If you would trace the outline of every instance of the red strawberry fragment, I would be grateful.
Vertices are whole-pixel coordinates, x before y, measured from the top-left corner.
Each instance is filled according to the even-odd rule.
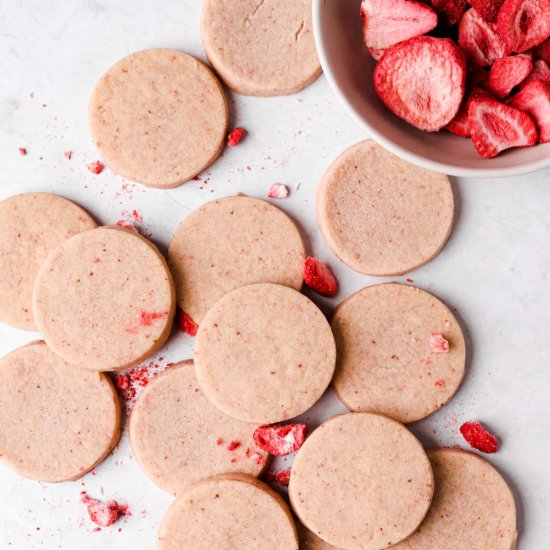
[[[434,354],[443,353],[447,353],[449,350],[449,342],[440,334],[431,334],[430,336],[429,345],[430,349],[430,353]]]
[[[188,314],[180,310],[179,321],[179,327],[180,331],[193,337],[196,336],[198,330],[198,326],[191,318]]]
[[[363,25],[364,43],[370,48],[377,50],[384,49],[404,40],[425,34],[437,26],[437,14],[429,6],[413,0],[363,0],[360,9]]]
[[[544,42],[550,35],[550,0],[505,0],[498,14],[497,22],[498,32],[505,44],[507,53],[514,52],[521,53]]]
[[[312,257],[307,257],[304,266],[304,281],[307,286],[319,294],[326,297],[331,297],[335,295],[337,290],[337,282],[330,268],[319,260]]]
[[[533,64],[530,58],[523,54],[513,56],[508,56],[495,60],[489,74],[486,84],[489,91],[497,98],[502,99],[508,96],[514,87],[520,84],[532,71]]]
[[[104,165],[99,161],[94,161],[96,162],[89,163],[87,166],[88,170],[92,173],[98,175],[103,171],[104,167]]]
[[[475,8],[480,15],[485,21],[492,22],[496,22],[498,13],[501,7],[505,0],[469,0],[469,4],[474,8]]]
[[[535,122],[539,132],[539,141],[545,143],[550,142],[550,83],[544,82],[540,80],[533,80],[527,84],[516,94],[509,101],[508,105],[530,115]]]
[[[538,139],[538,133],[534,122],[530,116],[516,109],[505,105],[494,99],[488,98],[476,98],[471,103],[469,109],[469,121],[473,143],[480,155],[486,158],[492,158],[504,150],[513,147],[534,145]]]
[[[546,63],[550,63],[550,39],[548,39],[534,49],[534,54],[536,59],[545,61]]]
[[[277,424],[275,425],[263,425],[258,427],[253,435],[254,442],[259,448],[276,456],[285,456],[290,454],[299,450],[305,440],[307,433],[307,424],[289,424],[283,425]]]
[[[495,24],[485,21],[475,8],[470,8],[464,15],[460,22],[458,33],[458,41],[459,45],[469,59],[480,66],[489,66],[497,59],[502,58],[505,54],[505,46],[503,41],[497,32],[497,28]]]
[[[474,98],[481,97],[491,97],[490,93],[483,89],[478,87],[474,87],[467,98],[463,103],[455,118],[444,128],[454,134],[463,137],[470,137],[471,134],[468,116],[469,107]]]
[[[283,184],[279,183],[275,183],[271,185],[268,194],[269,198],[279,199],[283,199],[288,197],[289,193],[288,187]]]
[[[466,62],[463,54],[453,41],[448,39],[424,36],[413,38],[388,48],[374,70],[374,82],[375,90],[380,98],[393,113],[420,129],[428,131],[436,131],[444,127],[456,116],[464,96],[466,72]]]
[[[128,514],[128,509],[127,505],[119,505],[116,501],[112,500],[107,502],[103,502],[97,499],[92,498],[87,495],[86,492],[81,492],[80,501],[87,506],[88,515],[93,522],[100,527],[107,527],[115,523],[119,516],[123,516]]]
[[[26,156],[27,155],[27,151],[26,148],[20,147],[18,150],[20,155],[22,156]]]
[[[529,83],[535,80],[539,80],[545,82],[550,83],[550,68],[546,62],[542,60],[536,60],[533,65],[533,69],[520,85],[520,89]]]
[[[290,469],[283,470],[276,474],[275,479],[275,480],[280,486],[284,487],[288,487],[290,480],[291,469],[289,468]]]
[[[67,160],[71,160],[72,156],[72,151],[68,150],[63,153],[65,159]]]
[[[465,422],[460,428],[461,434],[471,447],[485,453],[496,453],[498,450],[498,441],[496,436],[486,431],[484,427],[479,422],[471,421],[469,422]]]
[[[235,129],[231,131],[228,137],[227,141],[227,145],[230,147],[234,147],[238,145],[244,136],[244,132],[245,133],[243,128],[235,128]]]
[[[431,0],[431,4],[436,12],[439,16],[442,23],[449,26],[456,24],[460,21],[467,7],[467,0]]]

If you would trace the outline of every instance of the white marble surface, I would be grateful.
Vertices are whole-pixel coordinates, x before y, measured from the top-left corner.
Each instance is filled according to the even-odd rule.
[[[357,275],[336,260],[321,240],[314,217],[314,189],[325,167],[346,147],[365,137],[333,98],[323,78],[297,96],[270,99],[231,97],[232,125],[244,126],[250,134],[238,148],[227,151],[204,175],[209,182],[192,182],[168,193],[131,185],[124,192],[122,179],[107,171],[99,176],[91,175],[84,166],[97,158],[87,132],[86,107],[91,88],[106,68],[125,54],[148,47],[173,47],[204,57],[198,31],[200,0],[71,0],[1,0],[0,5],[0,199],[24,191],[36,190],[56,192],[83,204],[100,222],[115,222],[125,210],[139,209],[143,216],[142,230],[151,233],[153,240],[165,248],[179,221],[191,210],[209,200],[241,191],[262,198],[273,181],[284,182],[292,188],[292,196],[278,204],[295,217],[307,235],[311,252],[331,264],[342,286],[337,298],[321,302],[327,312],[353,291],[380,280]],[[503,444],[500,452],[491,459],[514,487],[518,506],[520,550],[544,550],[550,539],[550,481],[548,428],[550,415],[550,280],[550,171],[504,180],[453,180],[457,203],[457,223],[448,245],[433,262],[407,276],[454,307],[467,333],[469,356],[467,377],[455,399],[440,412],[411,428],[428,445],[464,445],[457,428],[464,420],[480,419],[498,434]],[[79,482],[51,485],[22,479],[0,464],[0,549],[154,549],[156,527],[172,499],[151,483],[133,461],[126,435],[111,457]],[[121,499],[129,504],[133,516],[96,533],[77,497],[83,487],[93,496]],[[38,336],[0,326],[0,355]],[[192,341],[176,334],[161,355],[168,361],[190,356]],[[328,394],[310,415],[312,424],[339,409],[333,397]],[[74,151],[70,162],[62,157],[65,150]],[[21,158],[17,147],[26,147],[29,155]]]

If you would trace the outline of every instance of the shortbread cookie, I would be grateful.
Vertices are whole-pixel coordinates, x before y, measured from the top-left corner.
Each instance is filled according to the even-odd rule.
[[[364,288],[343,301],[336,309],[331,323],[338,349],[337,362],[333,386],[339,398],[351,411],[382,413],[406,424],[421,419],[443,406],[456,392],[464,376],[465,364],[465,343],[462,331],[455,317],[445,305],[432,295],[416,287],[391,283]]]
[[[426,263],[438,254],[447,240],[451,231],[454,211],[454,203],[451,185],[447,176],[417,167],[393,155],[372,141],[363,141],[348,149],[337,158],[324,175],[319,185],[317,195],[317,216],[322,235],[333,252],[347,265],[358,272],[370,275],[398,275],[412,270]]]
[[[94,220],[80,207],[68,200],[56,195],[45,193],[27,193],[8,198],[0,203],[0,321],[22,330],[36,330],[32,312],[32,296],[34,281],[40,268],[50,251],[69,238],[80,232],[96,227]]]
[[[311,7],[311,0],[232,0],[228,2],[221,0],[206,0],[203,7],[201,30],[203,44],[208,58],[227,85],[238,93],[247,95],[270,96],[294,93],[311,83],[322,73],[313,37]]]
[[[381,550],[406,538],[419,526],[429,508],[433,493],[433,476],[430,463],[420,443],[407,429],[395,421],[382,416],[365,413],[352,413],[334,417],[315,430],[297,453],[290,478],[289,494],[292,507],[304,525],[328,543],[347,550]]]
[[[89,122],[92,138],[105,162],[116,174],[151,187],[166,188],[176,187],[189,180],[208,166],[218,157],[224,145],[227,130],[228,114],[225,95],[218,81],[206,65],[193,57],[179,51],[168,49],[152,49],[131,54],[114,64],[95,86],[89,105]]]
[[[199,389],[192,361],[185,361],[170,368],[147,385],[133,409],[130,421],[129,434],[134,456],[145,472],[158,486],[167,491],[179,495],[193,483],[223,473],[237,472],[257,477],[264,470],[268,454],[257,448],[253,440],[253,434],[257,426],[244,423],[229,417],[220,412],[210,403]]]
[[[55,482],[78,479],[101,462],[117,443],[120,433],[120,408],[117,393],[110,379],[105,374],[74,369],[51,351],[44,342],[35,342],[16,350],[0,360],[0,456],[5,463],[20,475],[37,480]]]
[[[280,496],[263,483],[245,476],[222,476],[201,482],[179,497],[171,506],[162,522],[159,530],[158,545],[159,550],[180,550],[184,549],[203,550],[221,549],[226,550],[297,550],[298,544],[296,529],[288,507]]]
[[[406,540],[392,548],[396,550],[510,550],[515,548],[516,528],[516,510],[512,492],[502,477],[486,460],[475,454],[457,449],[433,449],[428,452],[435,478],[435,491],[432,505],[425,519],[416,532]]]
[[[205,394],[219,410],[233,417],[244,421],[268,424],[290,419],[305,411],[318,401],[330,382],[334,371],[336,350],[333,336],[329,325],[321,311],[305,296],[288,287],[270,284],[258,284],[240,288],[226,295],[213,306],[202,321],[196,337],[195,360],[198,381]]]
[[[257,283],[273,283],[285,285],[299,290],[302,286],[305,255],[305,248],[299,231],[294,223],[282,210],[262,200],[241,196],[236,196],[210,202],[193,212],[180,224],[169,247],[168,260],[176,282],[178,305],[198,324],[213,304],[231,290],[245,285]]]
[[[119,370],[140,362],[160,348],[169,336],[175,311],[175,288],[165,260],[153,244],[133,231],[115,227],[102,227],[78,234],[51,252],[38,274],[34,287],[33,310],[37,325],[51,349],[71,365],[101,371]]]

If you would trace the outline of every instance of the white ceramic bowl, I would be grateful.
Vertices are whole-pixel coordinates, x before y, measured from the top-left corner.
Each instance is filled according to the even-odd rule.
[[[355,120],[367,131],[368,135],[390,151],[402,158],[423,167],[451,175],[474,177],[497,177],[523,174],[550,166],[550,143],[538,145],[534,147],[512,149],[504,152],[494,159],[485,159],[479,156],[470,140],[453,135],[445,131],[437,133],[428,133],[417,129],[395,116],[385,107],[376,94],[373,87],[373,71],[375,63],[363,43],[360,15],[360,0],[313,0],[313,22],[316,44],[325,75],[333,90]]]

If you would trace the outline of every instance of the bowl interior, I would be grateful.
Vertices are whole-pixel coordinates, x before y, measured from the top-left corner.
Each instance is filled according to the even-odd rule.
[[[494,159],[485,159],[479,156],[470,139],[455,136],[445,131],[431,133],[420,131],[392,114],[383,104],[375,93],[373,85],[373,71],[375,64],[363,42],[359,11],[361,0],[313,0],[313,22],[318,51],[325,74],[332,88],[354,118],[366,129],[370,136],[396,155],[418,165],[452,175],[478,177],[494,177],[526,173],[550,166],[550,143],[538,145],[534,147],[512,149],[504,152]]]

